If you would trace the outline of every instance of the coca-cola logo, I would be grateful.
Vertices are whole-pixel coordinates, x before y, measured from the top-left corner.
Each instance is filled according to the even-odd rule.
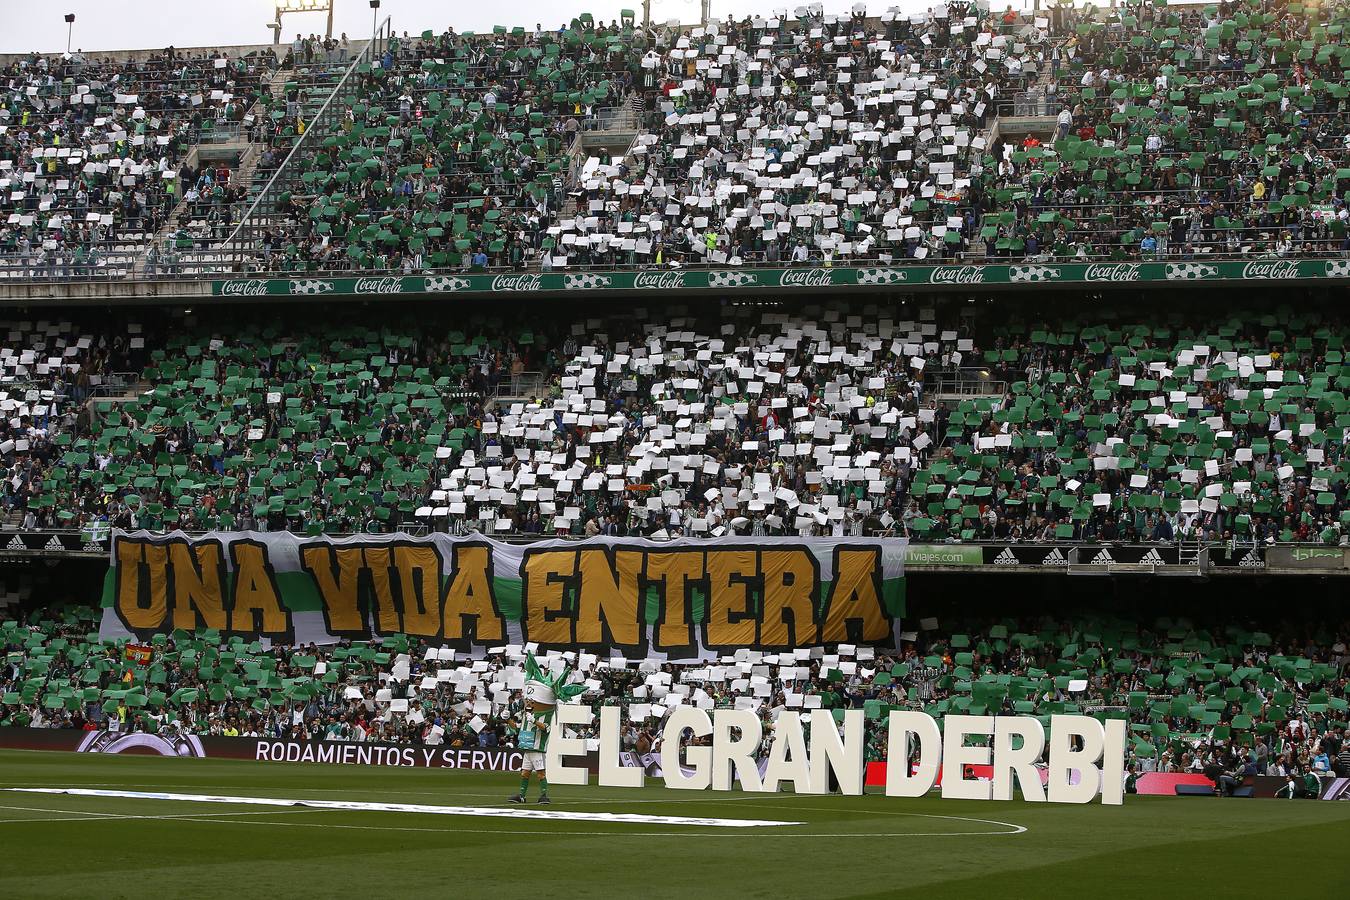
[[[976,284],[985,282],[985,272],[983,267],[970,265],[964,266],[947,266],[934,268],[929,283],[938,284]]]
[[[1142,274],[1139,264],[1122,263],[1118,264],[1092,264],[1087,267],[1085,273],[1085,280],[1090,281],[1130,282],[1141,280]]]
[[[356,281],[353,292],[360,294],[396,294],[402,292],[402,279],[395,277],[382,277],[378,278],[361,278]]]
[[[1272,261],[1270,262],[1255,262],[1247,263],[1243,269],[1242,277],[1247,278],[1282,279],[1299,277],[1299,271],[1296,263],[1288,261]]]
[[[670,289],[683,288],[685,285],[683,273],[675,272],[641,272],[636,275],[634,281],[634,287],[641,289]]]
[[[494,277],[491,286],[492,290],[509,291],[537,291],[542,289],[542,278],[538,275],[502,275]]]
[[[807,287],[830,286],[832,282],[832,276],[830,270],[819,268],[814,268],[807,270],[789,270],[783,273],[780,280],[780,285],[784,287]]]
[[[221,288],[221,296],[258,296],[267,294],[267,282],[262,280],[227,281]]]

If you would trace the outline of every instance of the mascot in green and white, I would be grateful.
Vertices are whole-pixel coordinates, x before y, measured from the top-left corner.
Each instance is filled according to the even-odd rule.
[[[517,747],[523,755],[519,793],[507,799],[510,803],[525,803],[531,772],[537,774],[539,786],[538,804],[550,803],[546,773],[546,755],[548,742],[554,722],[557,702],[566,701],[585,692],[586,688],[582,683],[567,684],[567,680],[571,672],[570,666],[564,665],[560,674],[554,676],[540,667],[533,654],[527,654],[525,665],[526,680],[523,691],[523,701],[513,715],[510,724],[517,732]]]

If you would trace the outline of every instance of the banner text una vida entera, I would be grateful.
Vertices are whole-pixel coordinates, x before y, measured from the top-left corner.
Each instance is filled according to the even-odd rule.
[[[478,537],[384,535],[343,538],[297,536],[289,533],[209,533],[201,536],[116,532],[104,595],[103,635],[145,637],[178,629],[218,629],[222,634],[289,642],[331,642],[401,633],[458,648],[521,641],[556,649],[612,650],[634,658],[654,651],[675,658],[748,648],[780,651],[837,642],[889,644],[903,606],[904,539],[770,538],[658,542],[606,538],[513,545]]]

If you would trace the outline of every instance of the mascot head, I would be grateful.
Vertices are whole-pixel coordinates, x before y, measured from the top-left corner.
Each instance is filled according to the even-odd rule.
[[[559,701],[566,701],[585,692],[586,688],[582,683],[566,683],[572,669],[566,664],[557,676],[552,676],[540,667],[534,656],[531,652],[526,656],[525,669],[526,679],[523,691],[524,698],[534,707],[552,707]]]

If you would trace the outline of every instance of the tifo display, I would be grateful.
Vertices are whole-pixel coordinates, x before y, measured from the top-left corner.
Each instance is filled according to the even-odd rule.
[[[164,49],[81,50],[89,24],[110,44],[131,24],[145,44],[178,19],[163,0],[140,0],[137,21],[94,3],[58,19],[19,0],[0,40],[50,48],[57,20],[68,52],[0,54],[0,641],[0,897],[87,896],[92,877],[119,894],[237,898],[243,885],[284,884],[288,893],[529,896],[1037,897],[1059,893],[1280,898],[1343,895],[1350,792],[1350,311],[1350,4],[1330,0],[1068,1],[999,10],[980,0],[882,10],[838,0],[783,10],[703,2],[700,23],[648,22],[652,9],[483,28],[493,11],[465,5],[276,0],[272,43],[251,44],[236,3],[174,27]],[[331,33],[287,40],[289,23],[320,13]]]
[[[285,530],[307,535],[426,530],[453,534],[642,537],[907,536],[918,541],[1224,543],[1233,549],[1278,543],[1339,543],[1347,525],[1345,316],[1333,303],[1274,308],[1260,300],[1133,303],[1129,311],[1087,308],[1068,298],[1030,311],[964,303],[778,302],[776,306],[678,307],[389,315],[373,326],[359,312],[264,311],[248,323],[226,312],[182,318],[145,311],[107,336],[96,319],[11,321],[13,372],[52,394],[51,400],[16,398],[0,454],[17,472],[3,488],[31,527],[80,527],[105,539],[110,528],[190,531]]]
[[[287,49],[17,57],[9,65],[0,148],[5,275],[18,279],[215,277],[220,295],[353,291],[354,284],[315,276],[349,273],[372,292],[485,290],[471,273],[491,271],[517,287],[564,268],[597,287],[632,276],[588,273],[711,266],[719,286],[755,285],[757,276],[736,268],[860,266],[896,283],[962,283],[962,266],[1000,263],[987,280],[1074,280],[1086,263],[1166,265],[1177,277],[1345,277],[1347,165],[1345,4],[1247,1],[1170,6],[1160,3],[1001,13],[969,3],[836,16],[810,6],[675,29],[578,16],[563,28],[495,28],[490,35],[438,28],[353,42],[298,40]],[[249,150],[210,164],[199,148],[241,141]],[[1223,276],[1225,259],[1260,260],[1253,275]],[[1332,269],[1288,262],[1326,257]],[[283,280],[226,280],[282,272]],[[905,271],[908,263],[951,268]]]
[[[864,762],[917,758],[918,742],[891,744],[886,730],[892,713],[923,713],[943,722],[948,715],[1007,718],[1032,716],[1053,735],[1053,717],[1090,715],[1127,724],[1126,769],[1137,778],[1156,772],[1258,775],[1311,779],[1312,796],[1336,777],[1350,777],[1350,744],[1345,743],[1347,631],[1322,627],[1306,642],[1297,633],[1256,633],[1228,623],[1202,624],[1178,617],[1145,623],[1119,618],[1060,619],[1032,616],[952,625],[921,617],[907,621],[894,648],[847,644],[775,652],[741,649],[682,664],[587,649],[548,655],[546,665],[574,667],[580,707],[597,718],[575,729],[594,751],[606,708],[618,711],[624,766],[643,765],[651,777],[663,777],[662,736],[677,711],[754,713],[767,739],[783,713],[827,713],[835,723],[861,713]],[[511,749],[526,679],[522,644],[459,651],[397,633],[378,640],[284,646],[203,629],[159,633],[144,640],[99,636],[94,610],[0,625],[9,655],[0,698],[0,726],[78,727],[165,736],[246,736],[295,743],[295,760],[335,761],[333,750],[304,750],[308,742],[425,748],[429,752]],[[249,758],[271,759],[272,744],[261,742]],[[445,764],[468,768],[471,759],[451,757]],[[767,745],[757,746],[756,761],[767,760]],[[278,744],[277,759],[291,752]]]

